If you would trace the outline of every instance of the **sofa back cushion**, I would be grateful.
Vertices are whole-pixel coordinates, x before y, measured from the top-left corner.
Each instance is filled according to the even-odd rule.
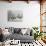
[[[9,27],[8,32],[12,33],[13,35],[14,33],[14,27]]]
[[[14,28],[14,33],[20,33],[21,29],[19,28]]]
[[[24,35],[27,31],[27,28],[23,29],[21,29],[21,33]]]

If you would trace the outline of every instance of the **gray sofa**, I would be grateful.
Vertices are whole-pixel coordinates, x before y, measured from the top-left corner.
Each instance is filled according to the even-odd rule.
[[[31,36],[30,34],[29,36],[28,33],[27,33],[23,35],[21,32],[21,30],[22,28],[13,28],[9,28],[9,32],[12,33],[8,36],[6,37],[5,35],[5,39],[9,39],[10,37],[10,40],[16,39],[14,40],[20,40],[21,43],[28,43],[33,42],[34,38],[34,37],[32,36],[32,31],[30,31]],[[23,28],[24,29],[25,29],[27,28]]]
[[[34,39],[33,36],[25,35],[23,35],[15,33],[15,34],[12,35],[12,34],[8,37],[12,40],[13,39],[18,40],[20,40],[21,43],[28,43],[33,42]]]

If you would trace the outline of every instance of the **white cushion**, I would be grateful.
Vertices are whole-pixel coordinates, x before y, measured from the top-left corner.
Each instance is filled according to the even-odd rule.
[[[21,33],[24,35],[27,31],[27,29],[21,29]]]
[[[2,33],[4,34],[2,35],[9,35],[10,33],[9,34],[8,29],[3,29]]]

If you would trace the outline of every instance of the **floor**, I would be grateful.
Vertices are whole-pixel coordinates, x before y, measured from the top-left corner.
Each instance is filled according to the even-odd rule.
[[[44,44],[42,40],[40,40],[36,41],[38,40],[34,41],[33,43],[29,43],[28,45],[28,43],[24,44],[21,45],[23,46],[46,46],[45,42]]]
[[[36,41],[38,40],[34,41],[33,43],[21,43],[14,45],[6,44],[3,46],[46,46],[46,44],[41,40]],[[1,44],[0,46],[2,46]]]

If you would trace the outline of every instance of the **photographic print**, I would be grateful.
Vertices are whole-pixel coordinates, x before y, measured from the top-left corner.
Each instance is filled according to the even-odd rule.
[[[8,13],[8,21],[17,22],[18,22],[22,21],[23,15],[22,11],[20,10],[9,10]]]

